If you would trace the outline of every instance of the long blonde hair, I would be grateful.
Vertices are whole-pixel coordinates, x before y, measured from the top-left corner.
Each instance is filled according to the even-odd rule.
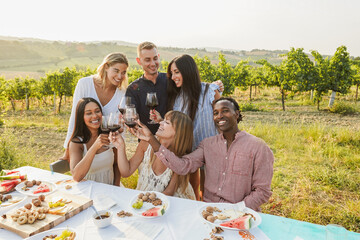
[[[120,63],[129,66],[127,58],[124,54],[118,52],[114,52],[109,54],[104,58],[102,63],[101,63],[97,69],[97,75],[95,76],[95,80],[99,82],[102,86],[105,86],[106,78],[107,77],[106,70],[107,68],[112,66],[115,64]],[[128,79],[127,74],[124,79],[122,81],[119,86],[120,89],[126,89],[128,84]]]
[[[193,126],[192,121],[189,116],[181,112],[177,111],[170,111],[165,114],[164,119],[168,119],[171,123],[175,130],[175,134],[173,142],[169,148],[176,156],[180,157],[189,153],[191,153],[192,149],[193,137]],[[179,183],[178,188],[184,193],[188,185],[189,181],[189,174],[183,176],[179,175]],[[156,156],[152,151],[151,166]]]

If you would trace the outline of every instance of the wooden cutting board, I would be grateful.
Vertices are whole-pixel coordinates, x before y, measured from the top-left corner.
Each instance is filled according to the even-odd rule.
[[[45,201],[46,202],[42,202],[42,206],[46,206],[47,203],[53,199],[60,197],[72,201],[72,202],[66,205],[74,207],[74,208],[64,215],[60,215],[46,214],[46,218],[42,220],[37,220],[32,224],[25,224],[21,225],[16,222],[14,222],[10,216],[13,211],[22,207],[36,197],[29,197],[29,201],[26,201],[22,204],[17,206],[13,209],[6,213],[6,219],[0,217],[0,227],[6,229],[15,233],[19,235],[24,238],[50,229],[58,225],[73,216],[93,205],[93,201],[91,199],[78,195],[74,195],[64,192],[57,191],[46,196]]]

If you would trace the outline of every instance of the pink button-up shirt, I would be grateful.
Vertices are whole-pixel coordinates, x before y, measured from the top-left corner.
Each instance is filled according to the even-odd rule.
[[[268,201],[271,195],[271,182],[273,174],[273,164],[274,160],[273,153],[264,141],[244,131],[236,133],[234,141],[227,150],[227,143],[222,134],[207,138],[203,140],[195,151],[180,158],[164,147],[162,145],[156,154],[166,166],[178,174],[183,175],[196,170],[205,164],[205,169],[204,202],[225,202],[236,203],[241,201],[245,201],[246,206],[260,212],[260,205]]]

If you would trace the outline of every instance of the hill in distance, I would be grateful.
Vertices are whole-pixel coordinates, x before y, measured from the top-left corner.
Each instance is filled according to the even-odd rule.
[[[16,76],[26,76],[35,77],[44,76],[46,72],[74,66],[96,68],[102,61],[105,56],[112,52],[121,52],[126,55],[130,63],[130,67],[138,67],[135,59],[137,55],[136,50],[137,44],[121,41],[109,41],[103,42],[99,41],[89,42],[76,42],[54,41],[40,39],[11,37],[0,36],[0,74],[6,78],[12,78]],[[243,60],[255,61],[261,59],[266,59],[270,62],[275,64],[280,63],[282,59],[279,55],[288,52],[285,50],[279,50],[273,51],[256,49],[249,51],[244,51],[228,50],[216,48],[186,48],[164,47],[159,46],[159,51],[161,60],[170,61],[175,57],[182,54],[197,55],[201,57],[208,56],[213,63],[218,63],[218,55],[220,51],[224,54],[227,61],[234,65]]]

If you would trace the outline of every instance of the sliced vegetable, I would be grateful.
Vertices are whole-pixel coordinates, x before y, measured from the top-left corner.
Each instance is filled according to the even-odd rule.
[[[15,173],[20,173],[20,171],[14,170],[5,170],[7,176],[8,175]]]
[[[240,217],[220,224],[221,226],[233,228],[242,229],[246,229],[246,230],[250,229],[251,225],[250,219],[252,218],[252,215],[246,215],[241,217]]]
[[[35,191],[32,193],[36,194],[39,193],[50,192],[50,190],[49,186],[45,184],[40,184],[42,185],[39,185]]]
[[[159,216],[164,215],[165,211],[164,207],[160,208],[159,207],[156,207],[152,208],[142,213],[142,216]]]
[[[20,176],[18,175],[7,175],[3,176],[0,176],[0,180],[9,180],[16,179],[20,179]]]
[[[9,175],[6,175],[0,176],[0,181],[3,180],[8,180],[19,179],[23,180],[27,179],[27,175],[13,174]]]
[[[0,186],[4,186],[4,187],[9,185],[16,184],[16,185],[22,181],[19,179],[14,179],[12,180],[5,180],[0,183]]]
[[[5,190],[5,192],[9,192],[10,191],[14,188],[15,188],[16,184],[10,184],[12,185],[4,186],[3,187]]]

